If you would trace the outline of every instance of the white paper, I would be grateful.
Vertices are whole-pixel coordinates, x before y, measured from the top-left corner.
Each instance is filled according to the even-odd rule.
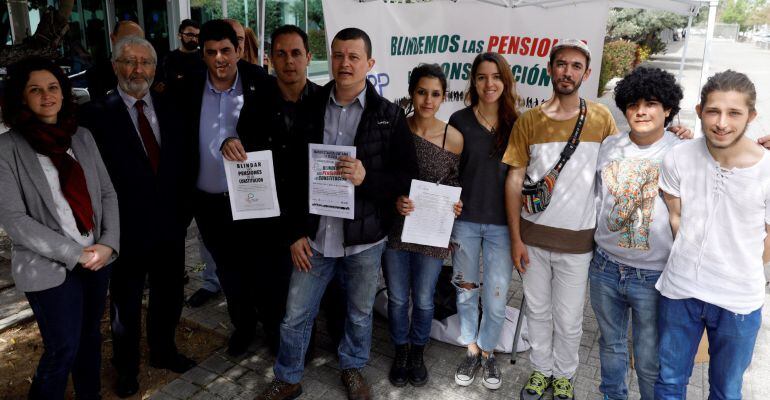
[[[401,242],[419,244],[444,248],[448,247],[455,217],[454,205],[460,200],[461,188],[412,179],[409,197],[414,204],[414,210],[405,219],[401,237]]]
[[[339,157],[344,156],[356,157],[356,147],[318,144],[310,143],[309,148],[309,212],[313,214],[350,219],[354,219],[354,185],[340,174],[336,166]]]
[[[280,209],[277,196],[272,154],[270,150],[247,153],[247,160],[243,162],[224,161],[233,220],[275,217],[280,215]]]

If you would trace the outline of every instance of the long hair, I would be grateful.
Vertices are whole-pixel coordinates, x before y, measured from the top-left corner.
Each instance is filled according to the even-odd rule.
[[[504,58],[497,53],[488,52],[477,55],[474,60],[469,78],[469,86],[465,96],[465,102],[466,106],[474,107],[478,105],[479,101],[475,80],[479,67],[482,62],[493,62],[497,67],[499,72],[504,86],[503,91],[498,101],[499,105],[498,110],[498,126],[495,132],[495,147],[493,153],[495,155],[501,155],[504,151],[507,144],[508,138],[515,122],[519,115],[516,109],[517,97],[515,82],[510,66]]]
[[[258,40],[254,31],[249,27],[244,28],[245,33],[245,37],[243,54],[241,58],[246,61],[252,64],[259,65],[263,64],[259,59],[259,47]]]
[[[45,70],[51,73],[58,81],[62,92],[62,106],[57,117],[58,122],[75,117],[76,109],[71,82],[58,66],[48,59],[37,56],[30,56],[8,66],[8,77],[2,103],[2,117],[4,124],[11,128],[17,128],[21,112],[29,107],[23,104],[23,93],[32,72]]]

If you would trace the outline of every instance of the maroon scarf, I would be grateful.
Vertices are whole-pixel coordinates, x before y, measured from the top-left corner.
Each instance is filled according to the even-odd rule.
[[[78,229],[83,234],[92,231],[94,226],[92,205],[83,169],[77,161],[67,153],[71,146],[71,140],[77,129],[77,124],[74,118],[59,121],[55,124],[47,124],[36,118],[30,111],[23,110],[19,119],[19,130],[37,153],[49,157],[58,172],[59,180],[62,192],[72,210]]]

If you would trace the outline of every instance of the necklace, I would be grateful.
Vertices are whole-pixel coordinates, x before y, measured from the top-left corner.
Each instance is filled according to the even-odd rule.
[[[494,135],[496,131],[496,129],[495,125],[491,124],[488,119],[484,116],[478,108],[475,108],[476,113],[477,113],[490,128],[489,127],[490,134]]]

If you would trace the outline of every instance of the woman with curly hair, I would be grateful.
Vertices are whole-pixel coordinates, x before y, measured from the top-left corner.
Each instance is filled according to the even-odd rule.
[[[110,271],[108,264],[116,258],[119,242],[118,207],[116,194],[91,134],[77,124],[70,82],[60,69],[48,60],[36,57],[23,60],[9,67],[2,112],[3,122],[12,129],[0,137],[0,223],[12,241],[12,274],[17,288],[25,293],[37,321],[44,347],[29,393],[29,399],[64,399],[68,378],[71,372],[77,399],[99,399],[101,351],[100,321],[103,314]]]

